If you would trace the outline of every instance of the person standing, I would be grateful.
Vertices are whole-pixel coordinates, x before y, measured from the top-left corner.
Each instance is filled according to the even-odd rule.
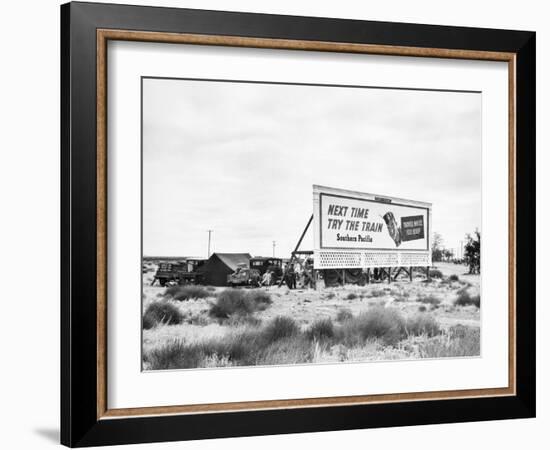
[[[285,275],[286,281],[286,283],[290,290],[291,289],[295,289],[296,287],[296,274],[293,263],[292,265],[291,263]]]
[[[270,270],[267,270],[264,274],[262,278],[262,285],[265,286],[269,286],[273,283],[271,283],[272,275]]]

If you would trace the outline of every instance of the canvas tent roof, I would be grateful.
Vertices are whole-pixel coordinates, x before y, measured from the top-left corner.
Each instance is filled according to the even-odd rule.
[[[232,269],[233,271],[236,270],[239,265],[242,264],[248,265],[250,258],[251,260],[251,255],[247,253],[215,253],[211,256],[215,255],[226,265]]]

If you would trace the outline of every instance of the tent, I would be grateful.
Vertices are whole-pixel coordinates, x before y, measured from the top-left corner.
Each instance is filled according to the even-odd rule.
[[[227,285],[227,276],[235,271],[240,264],[241,268],[243,264],[248,268],[251,255],[247,253],[213,253],[203,266],[201,266],[198,270],[202,284],[217,286],[223,286]]]

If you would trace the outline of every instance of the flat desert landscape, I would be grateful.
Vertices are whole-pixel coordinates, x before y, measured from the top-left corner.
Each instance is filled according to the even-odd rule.
[[[232,288],[192,285],[164,287],[150,285],[156,270],[156,262],[148,262],[143,275],[143,370],[159,370],[261,365],[276,365],[454,357],[480,356],[480,276],[467,274],[467,266],[450,263],[438,263],[432,268],[430,282],[423,271],[415,272],[412,283],[405,277],[391,282],[374,282],[363,286],[349,285],[328,288],[320,281],[316,290],[310,288],[289,290],[286,285],[255,288]]]

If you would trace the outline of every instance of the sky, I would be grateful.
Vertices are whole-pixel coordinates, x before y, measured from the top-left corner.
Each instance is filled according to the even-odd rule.
[[[358,87],[314,86],[196,80],[146,79],[143,83],[143,255],[148,256],[208,256],[208,229],[212,230],[211,252],[247,252],[256,256],[272,256],[274,240],[276,257],[289,257],[312,212],[312,184],[321,185],[432,203],[432,229],[442,235],[445,247],[457,249],[465,235],[481,227],[481,93],[475,93],[381,89]],[[308,232],[300,249],[313,250],[313,232]]]

